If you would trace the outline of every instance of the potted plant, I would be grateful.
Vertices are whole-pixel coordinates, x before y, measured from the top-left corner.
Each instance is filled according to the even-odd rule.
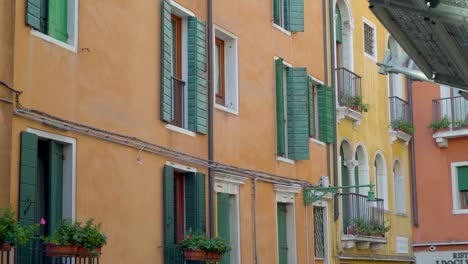
[[[349,224],[348,231],[352,230],[352,234],[359,236],[374,236],[385,237],[385,233],[389,231],[390,230],[390,226],[385,226],[385,224],[377,221],[370,221],[358,218],[354,218],[356,219],[351,219]]]
[[[361,96],[352,96],[348,98],[348,105],[349,105],[354,109],[359,110],[359,109],[365,112],[368,112],[369,108],[369,104],[363,102],[363,97]]]
[[[414,134],[414,125],[404,119],[396,119],[391,122],[391,127],[396,130],[398,130],[410,135]]]
[[[455,129],[458,129],[468,127],[468,117],[464,119],[462,119],[456,120],[453,125]]]
[[[0,216],[0,251],[10,251],[12,247],[16,246],[18,244],[24,245],[32,238],[39,228],[39,224],[29,226],[25,227],[21,226],[15,219],[15,212],[10,208],[6,208]]]
[[[101,254],[101,249],[107,242],[107,237],[101,230],[101,224],[95,224],[93,219],[89,219],[84,226],[80,228],[79,236],[79,240],[78,257],[88,257],[97,256]]]
[[[231,249],[228,243],[223,239],[219,237],[213,239],[209,239],[205,234],[195,234],[189,233],[182,241],[180,245],[186,260],[205,261],[220,261],[222,255],[229,251]]]
[[[428,127],[431,128],[434,132],[440,130],[444,130],[449,128],[451,123],[448,117],[446,116],[445,116],[441,119],[432,121],[429,125]]]
[[[81,224],[78,222],[73,222],[69,219],[65,219],[58,225],[53,233],[50,237],[40,237],[44,241],[46,256],[57,257],[73,257],[77,255],[80,240]]]

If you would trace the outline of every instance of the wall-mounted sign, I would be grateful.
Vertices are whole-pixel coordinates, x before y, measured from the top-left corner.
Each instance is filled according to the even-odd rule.
[[[416,260],[416,264],[468,264],[468,251],[438,251],[434,252],[415,252]]]

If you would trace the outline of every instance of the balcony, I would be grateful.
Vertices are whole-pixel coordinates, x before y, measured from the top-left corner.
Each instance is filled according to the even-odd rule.
[[[355,130],[358,127],[362,118],[362,106],[361,83],[361,78],[360,76],[345,68],[336,68],[337,84],[337,94],[338,106],[336,110],[337,112],[337,120],[338,124],[342,120],[346,118],[353,121],[353,126]]]
[[[409,117],[408,103],[402,99],[396,96],[391,96],[393,97],[389,97],[390,113],[390,120],[391,118],[390,126],[391,128],[390,135],[392,145],[396,140],[401,140],[407,145],[411,138],[411,136],[414,132],[414,128],[412,123]]]
[[[341,237],[342,247],[345,249],[350,249],[356,247],[359,249],[363,249],[380,250],[387,241],[385,237],[385,231],[384,199],[378,199],[374,202],[368,202],[368,198],[367,196],[355,193],[343,193],[338,195],[341,202],[342,212],[343,232]]]
[[[438,99],[432,101],[433,111],[433,120],[429,125],[433,132],[433,137],[438,145],[442,148],[448,147],[448,140],[450,139],[468,136],[468,101],[459,95],[455,97],[451,97]]]

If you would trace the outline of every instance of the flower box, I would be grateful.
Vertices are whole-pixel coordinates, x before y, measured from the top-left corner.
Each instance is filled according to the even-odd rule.
[[[10,251],[12,247],[10,246],[12,245],[4,243],[4,241],[0,241],[0,251],[6,252]]]
[[[210,261],[219,262],[221,260],[222,256],[220,253],[212,252],[207,252],[205,261]]]
[[[185,260],[200,261],[214,261],[216,262],[221,260],[222,255],[219,253],[206,251],[200,250],[184,250],[184,256]]]
[[[77,255],[78,251],[78,247],[79,246],[70,244],[62,245],[56,245],[58,244],[50,243],[47,242],[44,244],[45,248],[46,256],[53,257],[74,257]]]
[[[78,250],[77,257],[81,257],[85,258],[89,257],[93,257],[101,255],[101,247],[97,248],[96,248],[92,251],[89,250],[81,246],[79,246]]]

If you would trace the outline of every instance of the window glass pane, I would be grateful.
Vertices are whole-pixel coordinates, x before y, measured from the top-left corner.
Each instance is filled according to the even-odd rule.
[[[171,20],[172,26],[172,34],[173,32],[172,41],[172,51],[171,55],[172,69],[171,75],[174,76],[176,71],[177,64],[176,59],[177,40],[177,25],[175,20]]]
[[[219,45],[215,45],[215,70],[214,74],[215,92],[217,94],[219,94],[220,90],[220,47]]]
[[[314,207],[313,209],[314,237],[314,251],[315,257],[320,258],[324,258],[325,256],[325,242],[324,223],[323,218],[324,220],[324,209],[321,207]]]

